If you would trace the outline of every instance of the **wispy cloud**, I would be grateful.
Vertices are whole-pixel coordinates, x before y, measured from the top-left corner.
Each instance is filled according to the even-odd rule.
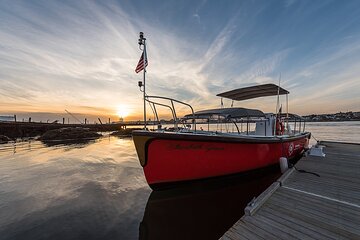
[[[135,75],[134,69],[141,53],[137,45],[138,31],[144,31],[147,38],[149,62],[147,81],[148,93],[171,96],[198,105],[197,109],[217,105],[219,100],[212,96],[221,91],[258,83],[277,82],[280,72],[283,76],[282,84],[295,93],[291,98],[295,111],[302,113],[313,111],[310,106],[302,107],[300,103],[304,100],[321,102],[338,91],[354,97],[352,101],[344,95],[338,95],[339,105],[332,108],[334,112],[343,106],[355,108],[360,105],[356,94],[360,88],[356,81],[360,49],[359,30],[353,28],[360,23],[359,15],[353,14],[360,9],[353,2],[338,7],[339,12],[351,11],[351,19],[338,15],[331,8],[329,14],[339,20],[332,33],[325,23],[328,15],[322,10],[332,3],[309,5],[303,2],[289,1],[271,4],[264,2],[231,2],[224,4],[202,1],[190,6],[176,1],[167,3],[167,12],[160,13],[156,11],[157,7],[144,2],[148,11],[140,13],[131,2],[120,3],[115,1],[98,2],[94,1],[17,1],[0,4],[0,104],[2,112],[23,111],[47,111],[62,112],[65,107],[77,112],[114,112],[119,104],[128,104],[134,114],[141,112],[141,94],[138,90],[137,81],[143,80],[141,74]],[[267,111],[273,111],[272,103],[261,100],[259,104]],[[316,22],[320,28],[312,29],[309,20]],[[178,15],[171,13],[172,5]],[[170,26],[183,26],[175,30]],[[253,103],[244,102],[245,107]],[[339,82],[344,84],[337,88]],[[307,18],[301,18],[303,13]]]
[[[285,7],[289,7],[295,3],[296,3],[296,0],[285,0],[284,3],[285,3]]]

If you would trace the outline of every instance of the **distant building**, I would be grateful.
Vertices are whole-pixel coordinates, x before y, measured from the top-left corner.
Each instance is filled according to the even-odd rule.
[[[15,122],[15,117],[13,116],[0,116],[0,122]]]
[[[306,116],[302,116],[308,121],[344,121],[359,120],[360,118],[360,112],[354,112],[351,111],[347,112],[341,112],[333,114],[318,114],[320,115],[314,114]]]

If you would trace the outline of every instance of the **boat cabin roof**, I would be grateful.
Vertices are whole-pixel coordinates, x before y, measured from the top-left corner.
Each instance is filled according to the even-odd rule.
[[[216,109],[213,109],[198,111],[193,114],[189,114],[184,116],[184,118],[188,118],[190,119],[194,118],[197,119],[201,119],[208,118],[215,115],[219,115],[224,117],[227,118],[233,118],[254,117],[265,117],[265,115],[262,111],[254,109],[240,108],[220,108]]]
[[[286,90],[280,87],[275,84],[265,84],[261,85],[258,85],[249,87],[241,88],[218,94],[217,95],[217,96],[239,101],[255,98],[269,96],[275,96],[279,94],[280,95],[289,94],[289,91]]]

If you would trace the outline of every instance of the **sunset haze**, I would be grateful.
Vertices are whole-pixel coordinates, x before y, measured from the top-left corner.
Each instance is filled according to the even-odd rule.
[[[141,54],[137,43],[139,31],[143,31],[147,39],[148,60],[147,75],[147,93],[151,95],[161,95],[175,98],[190,103],[196,110],[220,106],[220,100],[215,94],[237,88],[266,83],[278,83],[281,73],[281,86],[289,91],[290,111],[298,114],[331,113],[342,111],[360,111],[360,1],[304,1],[289,0],[285,1],[0,1],[0,115],[20,115],[19,119],[33,116],[34,120],[69,118],[65,110],[95,120],[99,117],[116,121],[120,118],[127,120],[142,120],[142,95],[137,84],[142,80],[142,74],[134,71]],[[258,108],[266,112],[275,112],[276,97],[236,102],[234,106]],[[231,105],[231,100],[223,100],[226,107]],[[179,108],[180,113],[187,113],[184,108]],[[165,111],[163,117],[171,117]],[[150,119],[152,114],[148,108]]]

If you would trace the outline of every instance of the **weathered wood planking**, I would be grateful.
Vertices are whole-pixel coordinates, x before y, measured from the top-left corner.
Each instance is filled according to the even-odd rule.
[[[280,186],[267,192],[272,192],[271,197],[266,193],[266,199],[257,199],[253,205],[248,207],[245,215],[225,233],[222,239],[341,239],[360,239],[360,144],[354,144],[331,142],[321,142],[325,147],[326,158],[308,156],[300,160],[295,168],[319,174],[320,178],[310,173],[304,173],[291,169],[279,180]]]

